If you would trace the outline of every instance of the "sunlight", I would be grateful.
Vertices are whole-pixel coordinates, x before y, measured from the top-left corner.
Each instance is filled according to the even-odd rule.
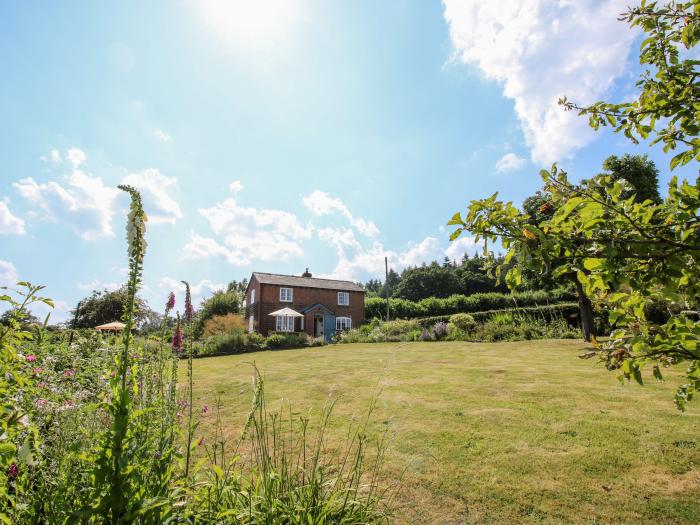
[[[268,53],[281,54],[287,46],[291,36],[301,20],[301,2],[297,0],[202,0],[194,4],[214,33],[235,51]]]

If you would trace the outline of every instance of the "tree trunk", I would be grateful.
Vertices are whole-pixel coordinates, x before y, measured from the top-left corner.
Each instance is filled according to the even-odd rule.
[[[585,342],[591,342],[591,338],[596,336],[595,331],[592,305],[591,301],[586,295],[582,285],[575,276],[573,279],[576,285],[578,296],[581,324],[583,336]]]

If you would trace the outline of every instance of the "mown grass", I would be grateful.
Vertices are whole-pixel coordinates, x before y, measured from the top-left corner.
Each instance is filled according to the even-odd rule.
[[[238,434],[250,404],[252,360],[266,378],[268,404],[289,402],[298,416],[318,415],[328,397],[340,397],[335,409],[330,441],[342,443],[347,417],[362,417],[372,397],[379,393],[379,406],[373,417],[377,430],[388,424],[393,435],[381,482],[388,487],[402,480],[395,496],[396,522],[430,523],[700,523],[700,407],[696,401],[684,415],[673,406],[674,374],[670,373],[665,384],[623,385],[596,363],[576,358],[583,344],[564,340],[482,344],[459,342],[356,344],[218,357],[195,361],[195,402],[213,406],[220,397],[223,407],[220,414],[226,433]],[[213,413],[204,414],[201,432],[213,432]]]

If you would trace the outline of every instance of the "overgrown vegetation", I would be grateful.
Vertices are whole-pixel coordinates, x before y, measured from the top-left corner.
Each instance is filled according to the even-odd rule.
[[[569,305],[567,314],[567,307],[556,306],[541,308],[518,308],[480,312],[476,315],[464,313],[419,319],[384,321],[376,319],[358,328],[340,333],[337,338],[339,343],[372,343],[422,341],[457,341],[486,342],[557,338],[575,338],[577,334],[577,316],[570,316],[573,305]]]
[[[160,336],[155,339],[134,338],[138,292],[145,249],[145,216],[138,191],[122,186],[132,197],[127,226],[129,273],[122,319],[126,325],[119,346],[106,346],[103,338],[89,332],[85,338],[79,332],[71,344],[63,337],[47,337],[40,326],[33,334],[21,327],[22,314],[32,302],[52,303],[38,295],[42,288],[19,282],[20,290],[0,296],[15,313],[0,329],[0,521],[6,523],[93,523],[97,524],[224,523],[377,523],[387,521],[386,494],[376,485],[386,446],[385,433],[370,430],[371,405],[361,423],[351,424],[344,444],[329,455],[326,448],[326,429],[331,423],[333,403],[326,406],[314,423],[294,416],[291,408],[272,412],[266,408],[262,376],[255,370],[253,398],[249,413],[241,413],[242,431],[237,439],[224,438],[220,431],[210,443],[199,430],[200,421],[210,413],[209,406],[195,406],[192,331],[195,314],[187,291],[183,315],[177,314],[171,344],[165,344],[169,316],[175,307],[173,294],[167,300]],[[185,387],[178,384],[180,358],[187,357]]]

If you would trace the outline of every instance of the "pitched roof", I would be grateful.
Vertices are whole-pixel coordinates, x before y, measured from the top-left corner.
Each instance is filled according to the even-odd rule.
[[[336,290],[341,291],[349,291],[364,292],[364,288],[359,284],[349,281],[285,275],[256,272],[253,272],[253,276],[262,284],[269,284],[294,287],[301,287]]]

